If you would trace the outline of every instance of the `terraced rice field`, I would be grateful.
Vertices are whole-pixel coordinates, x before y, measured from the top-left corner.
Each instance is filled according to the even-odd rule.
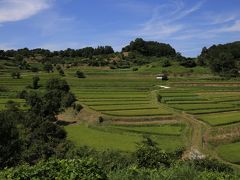
[[[211,114],[203,115],[198,116],[198,118],[210,124],[211,125],[216,126],[230,124],[240,122],[240,112],[226,112],[222,113],[215,113]]]
[[[217,151],[220,157],[227,161],[238,164],[240,164],[240,142],[235,142],[237,143],[233,143],[221,145],[217,148]]]
[[[89,127],[83,124],[81,125],[73,125],[65,127],[68,133],[68,137],[75,142],[79,146],[83,145],[87,145],[99,149],[110,149],[110,148],[122,151],[134,151],[136,147],[136,143],[141,142],[143,134],[147,134],[151,136],[155,141],[159,143],[160,148],[170,151],[172,151],[178,148],[185,146],[183,137],[184,131],[184,126],[180,125],[170,126],[171,125],[155,126],[142,126],[130,127],[126,126],[94,127]]]
[[[99,149],[116,149],[122,151],[134,151],[137,142],[141,141],[144,134],[150,135],[154,140],[158,142],[160,147],[166,150],[172,150],[189,144],[189,127],[187,123],[183,124],[184,120],[182,113],[184,113],[195,119],[196,123],[202,121],[209,129],[220,128],[222,127],[227,128],[232,124],[235,126],[240,126],[240,88],[233,83],[221,83],[199,78],[170,78],[169,82],[163,82],[155,79],[156,72],[142,69],[136,72],[129,70],[112,70],[83,67],[80,70],[86,74],[86,79],[78,79],[74,75],[77,69],[65,69],[65,78],[70,85],[71,90],[76,96],[78,101],[87,109],[96,114],[110,120],[106,123],[93,125],[77,124],[64,127],[68,133],[68,138],[73,141],[79,146],[86,145]],[[41,88],[37,91],[44,91],[46,81],[52,77],[61,77],[56,73],[45,73],[43,72],[35,73],[23,71],[21,79],[12,79],[9,73],[3,71],[0,75],[0,91],[0,110],[4,109],[7,101],[12,100],[20,103],[22,109],[26,109],[24,100],[18,99],[16,95],[32,83],[32,77],[37,74],[40,78],[40,82]],[[216,152],[225,160],[236,163],[240,162],[239,152],[240,146],[239,144],[240,140],[236,139],[237,143],[228,142],[216,148]],[[159,85],[169,86],[169,89],[160,88]],[[158,93],[161,99],[157,98]],[[186,80],[188,83],[183,84]]]

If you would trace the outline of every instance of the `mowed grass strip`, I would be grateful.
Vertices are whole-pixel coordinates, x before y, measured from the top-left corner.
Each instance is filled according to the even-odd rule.
[[[97,98],[91,99],[92,98],[88,99],[82,99],[78,98],[80,102],[86,103],[97,102],[101,103],[104,102],[131,102],[129,101],[133,102],[137,102],[135,103],[142,101],[149,101],[149,98],[136,98],[130,97],[132,98],[101,98],[95,99]]]
[[[173,93],[160,93],[161,96],[166,97],[198,97],[198,95],[196,94],[186,93],[177,92]]]
[[[232,108],[235,106],[231,104],[226,104],[223,103],[219,104],[183,104],[177,105],[179,104],[173,105],[170,106],[176,109],[185,110],[191,110],[206,109],[216,109],[220,108],[218,109],[228,108]]]
[[[201,97],[196,96],[195,98],[195,96],[193,97],[189,96],[191,97],[188,96],[188,97],[181,96],[183,97],[163,97],[162,99],[163,101],[168,103],[170,101],[203,101],[207,100]]]
[[[112,101],[97,101],[93,102],[95,101],[91,102],[92,101],[88,102],[85,102],[83,103],[89,106],[96,106],[111,105],[130,105],[128,104],[137,105],[143,105],[150,104],[150,101],[126,101],[128,100],[124,101],[116,101],[110,100]]]
[[[130,152],[135,151],[136,147],[136,143],[139,143],[142,139],[142,134],[127,132],[129,133],[115,133],[111,131],[107,132],[108,131],[101,131],[97,129],[93,128],[90,128],[83,124],[79,125],[75,125],[65,126],[65,130],[67,131],[68,135],[68,139],[74,142],[77,146],[81,146],[86,145],[95,148],[99,150],[113,149],[117,150]],[[159,145],[159,147],[168,151],[172,151],[180,147],[183,147],[184,145],[183,139],[179,136],[151,136]]]
[[[111,111],[105,111],[104,114],[115,116],[132,116],[130,117],[137,116],[135,117],[140,116],[159,116],[166,115],[170,115],[173,114],[168,111],[169,110],[163,109],[157,109],[153,108],[155,109],[149,109],[133,110],[127,110]]]
[[[227,112],[223,113],[218,113],[203,115],[198,116],[198,118],[210,124],[211,125],[215,126],[222,125],[230,124],[240,122],[240,112]]]
[[[236,143],[227,144],[221,145],[217,147],[217,152],[220,157],[227,161],[234,163],[240,164],[240,142],[236,142]]]
[[[168,101],[167,104],[213,104],[216,102],[210,101],[201,101],[195,100],[197,101]]]
[[[150,125],[152,126],[147,125],[143,126],[113,126],[110,128],[126,131],[138,133],[140,133],[144,134],[144,133],[148,134],[152,134],[167,135],[179,136],[181,135],[183,131],[185,126],[182,124],[174,124],[170,125]]]
[[[82,93],[82,94],[77,93],[75,94],[77,98],[84,99],[92,99],[99,98],[97,99],[108,98],[116,99],[121,98],[147,98],[148,96],[148,94],[146,93],[133,93],[135,92],[129,93],[120,93],[114,92],[116,93],[110,92],[112,93],[84,93],[86,94]]]
[[[133,104],[131,105],[111,105],[95,106],[90,106],[90,108],[91,108],[98,111],[110,111],[125,110],[130,110],[145,109],[158,109],[158,107],[150,104],[145,104],[141,105],[137,104],[138,105]]]
[[[0,100],[0,104],[5,104],[9,101],[13,101],[19,103],[23,103],[27,102],[23,99],[13,99],[1,98]]]
[[[215,109],[202,109],[192,110],[188,110],[185,112],[196,115],[207,114],[219,113],[224,112],[229,112],[236,111],[240,110],[240,107],[235,107],[231,108],[223,108],[219,109],[221,108]]]

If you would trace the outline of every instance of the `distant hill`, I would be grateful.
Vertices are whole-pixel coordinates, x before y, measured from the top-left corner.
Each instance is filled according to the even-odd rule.
[[[136,41],[131,41],[129,45],[128,45],[122,49],[122,52],[137,52],[143,55],[148,56],[155,56],[159,57],[168,56],[176,56],[176,52],[174,48],[172,48],[169,44],[161,43],[154,41],[144,41],[143,39],[139,38],[138,38],[134,40]]]
[[[240,41],[236,41],[236,42],[224,44],[214,45],[208,48],[204,47],[199,57],[198,58],[198,64],[201,65],[208,65],[214,73],[224,76],[236,76],[240,73],[237,72],[240,70]]]

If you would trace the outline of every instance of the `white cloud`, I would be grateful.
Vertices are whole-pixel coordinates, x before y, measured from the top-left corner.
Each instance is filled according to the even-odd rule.
[[[137,28],[133,30],[124,31],[123,33],[127,35],[134,36],[140,36],[145,38],[160,39],[165,39],[185,29],[186,27],[184,23],[179,23],[178,20],[180,20],[190,15],[200,9],[203,3],[203,1],[200,2],[189,8],[186,8],[184,3],[181,1],[169,1],[169,2],[160,6],[153,8],[153,10],[151,18],[143,24],[141,25]],[[166,9],[168,9],[167,13]]]
[[[50,0],[1,0],[0,3],[0,23],[8,22],[17,21],[21,20],[26,19],[40,12],[41,11],[50,7]]]
[[[13,43],[1,43],[0,46],[0,50],[4,50],[15,49],[15,47]]]
[[[63,42],[65,43],[59,42],[48,42],[50,43],[43,44],[39,46],[39,47],[47,49],[54,51],[55,50],[61,50],[69,48],[73,48],[77,49],[88,46],[86,44],[86,46],[78,42]]]
[[[215,31],[218,32],[240,32],[240,20],[236,20],[233,25],[223,27]]]
[[[70,30],[74,27],[74,23],[76,22],[75,18],[71,17],[64,17],[57,13],[57,12],[52,11],[46,13],[39,18],[36,18],[36,19],[33,25],[40,30],[42,35],[47,36],[55,34],[58,32],[63,33],[70,33]]]
[[[209,16],[206,18],[210,19],[211,22],[209,23],[210,25],[223,24],[229,22],[230,22],[236,19],[237,15],[233,14],[231,15],[216,15],[218,16],[214,15],[211,15],[209,18]]]

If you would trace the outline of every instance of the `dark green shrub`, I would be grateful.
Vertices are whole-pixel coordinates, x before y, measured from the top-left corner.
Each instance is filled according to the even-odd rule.
[[[16,168],[13,168],[7,169],[0,173],[0,177],[8,179],[43,179],[47,180],[58,179],[66,179],[77,180],[81,179],[88,180],[103,180],[107,179],[106,175],[97,164],[94,160],[90,159],[83,159],[63,160],[53,159],[45,162],[43,161],[33,166],[24,165]]]
[[[134,67],[136,68],[131,69],[134,71],[138,71],[138,68]]]
[[[202,171],[206,170],[211,171],[216,171],[221,172],[232,173],[233,171],[233,169],[231,167],[224,163],[222,163],[215,159],[211,159],[208,158],[204,159],[198,159],[193,161],[194,164],[197,169]]]
[[[73,108],[78,112],[80,112],[83,108],[84,107],[80,104],[76,103],[73,105]]]
[[[99,116],[98,121],[99,123],[103,123],[104,119],[102,116]]]
[[[165,59],[162,63],[162,67],[167,67],[171,66],[171,64],[169,60],[167,59]]]
[[[16,79],[20,79],[21,75],[20,72],[12,72],[11,75],[13,79],[18,78]]]
[[[79,71],[76,72],[76,77],[81,78],[85,78],[85,76],[83,72]]]
[[[39,68],[35,67],[31,67],[31,71],[34,72],[38,72],[39,70]]]

